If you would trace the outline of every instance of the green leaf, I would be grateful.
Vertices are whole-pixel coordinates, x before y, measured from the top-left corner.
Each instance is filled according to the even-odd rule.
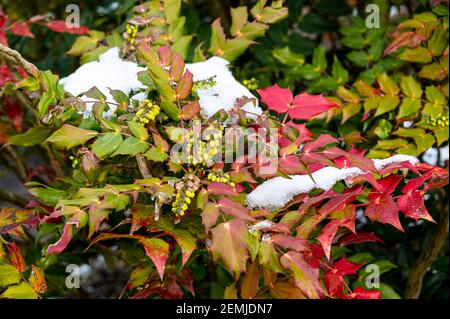
[[[167,22],[170,24],[180,15],[181,4],[181,0],[163,0],[164,6],[164,13],[166,17]]]
[[[48,136],[50,135],[51,131],[49,128],[41,127],[37,126],[37,127],[30,128],[27,132],[20,134],[15,135],[9,138],[8,142],[13,145],[17,145],[27,147],[43,143]]]
[[[280,62],[285,65],[292,66],[296,66],[301,65],[303,64],[305,60],[303,55],[294,52],[290,50],[290,48],[286,46],[286,47],[282,48],[278,48],[272,51],[273,56]]]
[[[37,299],[38,297],[37,293],[34,290],[28,283],[24,282],[23,282],[19,284],[14,286],[9,286],[7,290],[3,292],[4,293],[0,295],[0,298],[19,299]]]
[[[432,61],[432,56],[431,52],[427,50],[428,49],[421,47],[417,47],[419,48],[411,49],[407,48],[398,55],[398,59],[410,62],[423,63],[428,63]]]
[[[334,56],[334,60],[332,70],[332,76],[336,81],[339,84],[345,84],[349,79],[349,75],[348,71],[344,68],[336,56]]]
[[[148,151],[144,153],[144,156],[149,160],[156,162],[164,162],[169,156],[168,154],[162,151],[158,148],[153,146]]]
[[[227,60],[231,62],[235,60],[238,57],[254,42],[250,40],[242,38],[238,38],[240,39],[235,39],[227,40],[225,44],[223,46],[223,53],[222,57]]]
[[[421,102],[419,99],[413,99],[409,97],[405,97],[402,101],[402,103],[399,108],[399,111],[397,117],[398,119],[407,117],[413,114],[417,114],[417,113],[421,108],[422,107]]]
[[[383,140],[388,138],[389,137],[392,130],[393,126],[390,121],[389,121],[385,119],[380,119],[382,120],[379,120],[375,129],[374,132],[379,138]]]
[[[19,273],[14,266],[5,264],[6,265],[0,265],[0,287],[3,287],[18,283],[20,281],[21,277],[20,271]]]
[[[419,83],[411,76],[402,76],[401,79],[400,86],[402,90],[403,93],[410,97],[414,99],[420,99],[422,95],[423,92],[421,87]]]
[[[68,124],[64,124],[61,128],[54,132],[51,136],[47,138],[46,142],[52,143],[59,147],[68,149],[83,144],[92,138],[98,135],[99,133],[95,131],[82,129]]]
[[[396,83],[385,73],[378,75],[377,77],[377,81],[381,89],[384,93],[388,95],[393,95],[391,96],[398,94],[400,90]]]
[[[99,56],[104,53],[109,49],[109,47],[104,45],[101,45],[96,48],[90,51],[83,53],[80,59],[80,64],[85,64],[85,63],[98,60]]]
[[[419,77],[435,81],[440,81],[446,78],[447,74],[446,68],[441,65],[436,63],[432,63],[432,64],[425,65],[420,71],[418,74]]]
[[[440,127],[442,128],[438,128],[434,129],[434,134],[437,142],[437,146],[439,146],[446,141],[448,141],[449,137],[449,128],[447,127]]]
[[[37,106],[38,114],[38,118],[41,119],[45,115],[46,115],[50,106],[56,104],[56,98],[53,92],[48,91],[43,93],[41,97]]]
[[[129,155],[134,156],[140,153],[144,153],[148,148],[148,144],[136,138],[137,137],[130,136],[122,142],[118,148],[113,154],[112,156],[123,155]]]
[[[379,105],[376,111],[375,116],[378,116],[393,110],[397,107],[400,101],[400,99],[396,96],[385,96],[379,101]]]
[[[130,129],[131,133],[137,138],[142,141],[146,141],[148,139],[149,135],[147,129],[142,125],[134,121],[127,121],[127,124]]]
[[[448,44],[448,29],[446,29],[438,27],[439,28],[436,28],[433,34],[428,43],[428,48],[434,56],[440,56],[447,46]]]
[[[327,66],[327,62],[325,52],[325,48],[321,46],[319,46],[314,50],[312,63],[319,72],[320,72],[325,70]]]
[[[167,100],[164,99],[161,101],[161,105],[160,105],[164,112],[172,119],[176,121],[179,121],[180,119],[180,110],[175,103],[171,102]]]
[[[248,17],[247,7],[245,6],[235,8],[231,8],[231,17],[232,23],[230,29],[230,33],[232,36],[236,36],[241,30],[242,27],[247,23]]]
[[[98,138],[96,140],[92,145],[91,150],[94,152],[95,156],[101,159],[113,153],[121,144],[123,140],[122,135],[118,132],[109,132]]]
[[[96,48],[98,44],[98,39],[87,36],[80,36],[78,37],[77,37],[70,50],[66,52],[67,54],[72,55],[79,55],[92,50]]]
[[[414,138],[415,143],[417,146],[417,151],[420,155],[422,153],[434,145],[435,141],[435,139],[433,135],[431,134],[426,134],[422,136],[418,136]]]
[[[347,58],[354,63],[359,66],[363,67],[367,67],[370,61],[369,56],[365,51],[353,51],[348,54],[347,53]]]
[[[384,283],[380,283],[380,287],[379,289],[381,292],[381,298],[384,299],[401,299],[400,295],[389,285]]]

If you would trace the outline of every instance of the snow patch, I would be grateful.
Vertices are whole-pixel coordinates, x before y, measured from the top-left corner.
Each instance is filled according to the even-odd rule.
[[[213,78],[216,84],[210,87],[196,89],[199,97],[199,103],[208,118],[221,109],[230,110],[233,106],[237,98],[247,97],[255,99],[256,105],[251,102],[244,105],[242,109],[249,112],[260,115],[262,112],[258,105],[258,101],[254,95],[243,85],[236,80],[228,67],[229,61],[219,57],[212,57],[205,61],[190,64],[186,64],[186,69],[192,73],[194,82],[203,81]],[[248,114],[249,117],[256,117],[252,114]]]
[[[276,177],[266,181],[254,189],[247,197],[247,206],[254,208],[279,209],[283,207],[296,196],[302,193],[306,193],[314,189],[330,190],[336,182],[367,173],[360,169],[355,167],[341,169],[333,167],[325,167],[311,174],[312,178],[308,175],[290,175],[290,179],[283,177]],[[373,160],[377,170],[380,170],[390,164],[407,161],[414,165],[419,162],[416,157],[405,155],[395,155],[384,160],[377,159]]]
[[[116,108],[115,102],[108,88],[119,90],[128,95],[133,91],[145,88],[145,86],[138,80],[137,73],[146,69],[138,66],[136,63],[123,60],[119,57],[119,48],[111,48],[99,56],[99,60],[90,62],[82,65],[73,73],[67,77],[61,79],[59,82],[64,88],[68,92],[75,96],[87,91],[95,86],[106,96],[106,100],[110,109],[103,116],[110,117],[114,112]],[[84,115],[86,118],[92,114],[92,107],[93,103],[88,103]],[[92,101],[92,99],[82,95],[81,99],[85,101]]]

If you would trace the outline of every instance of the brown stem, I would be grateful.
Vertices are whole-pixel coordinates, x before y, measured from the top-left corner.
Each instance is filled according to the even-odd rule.
[[[449,230],[449,207],[448,202],[443,203],[445,193],[443,188],[441,191],[441,201],[437,208],[439,212],[439,220],[437,225],[435,231],[426,243],[420,255],[412,267],[408,275],[408,280],[404,295],[407,299],[418,299],[420,296],[422,285],[424,277],[438,255],[442,247],[448,238]]]
[[[140,154],[138,154],[137,156],[136,154],[136,159],[138,166],[139,170],[141,174],[144,178],[148,178],[152,177],[145,158],[144,155]]]
[[[23,182],[27,181],[28,177],[27,169],[24,162],[21,157],[12,146],[8,145],[7,144],[4,148],[4,149],[8,155],[9,156],[5,157],[7,161],[9,166],[15,171],[17,175],[21,180]]]
[[[15,204],[20,207],[22,207],[22,208],[26,206],[28,202],[28,200],[16,194],[2,190],[0,188],[0,200],[5,201],[10,203]]]
[[[13,63],[17,65],[22,67],[27,73],[36,78],[39,79],[40,75],[38,68],[31,63],[24,59],[19,52],[15,50],[8,47],[6,47],[1,44],[0,45],[0,55],[2,55],[7,59]]]

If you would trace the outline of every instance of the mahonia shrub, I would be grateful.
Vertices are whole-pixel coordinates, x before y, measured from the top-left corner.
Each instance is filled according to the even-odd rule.
[[[424,203],[427,192],[446,186],[449,171],[419,161],[416,157],[437,142],[438,146],[448,139],[447,92],[442,90],[448,78],[448,51],[441,40],[449,32],[442,11],[419,15],[399,25],[391,43],[384,49],[384,39],[373,43],[370,39],[382,39],[380,31],[354,36],[360,22],[341,31],[348,37],[342,44],[359,50],[347,56],[352,63],[363,65],[366,60],[380,60],[384,51],[389,61],[401,60],[424,64],[417,76],[431,81],[424,91],[415,78],[405,73],[393,79],[386,73],[403,67],[380,61],[381,74],[372,79],[369,72],[362,72],[351,88],[343,86],[350,81],[349,73],[335,57],[330,77],[323,76],[327,65],[324,48],[316,49],[312,63],[304,65],[304,59],[285,49],[275,57],[285,62],[302,61],[285,73],[307,79],[309,90],[298,94],[274,84],[258,90],[256,81],[247,79],[244,86],[235,80],[227,64],[237,58],[274,23],[286,18],[288,12],[281,1],[259,1],[250,9],[239,7],[231,11],[232,23],[226,33],[218,19],[211,26],[211,37],[206,50],[203,43],[192,46],[193,35],[187,34],[179,0],[150,1],[135,8],[122,34],[82,29],[69,54],[80,55],[81,68],[63,80],[50,71],[40,71],[12,50],[2,50],[24,69],[5,71],[7,87],[28,97],[34,122],[26,131],[8,138],[7,144],[28,148],[41,147],[48,152],[55,178],[29,181],[26,186],[34,198],[21,209],[2,209],[0,215],[0,296],[6,298],[36,298],[66,294],[65,266],[85,264],[87,259],[102,256],[109,265],[124,263],[128,275],[120,297],[145,298],[223,297],[230,298],[318,298],[379,299],[384,291],[367,286],[365,266],[375,261],[369,253],[353,253],[352,247],[364,244],[368,252],[384,242],[375,232],[360,231],[358,224],[363,220],[390,225],[399,232],[404,231],[403,220],[434,222]],[[336,117],[343,123],[352,120],[365,122],[366,129],[352,137],[325,126]],[[374,142],[360,145],[356,141],[367,133]],[[373,121],[382,122],[369,134]],[[397,126],[407,120],[413,123],[408,127]],[[396,140],[388,139],[395,126]],[[394,267],[384,261],[384,270]],[[194,63],[184,63],[191,56]],[[323,92],[337,94],[324,97]]]

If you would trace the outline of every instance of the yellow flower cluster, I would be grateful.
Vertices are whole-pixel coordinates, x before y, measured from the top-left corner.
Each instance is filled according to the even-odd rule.
[[[257,82],[256,78],[250,78],[252,79],[247,79],[243,80],[243,85],[249,89],[250,90],[256,90],[258,87],[258,80]]]
[[[229,174],[227,173],[225,173],[221,170],[213,170],[207,175],[207,179],[213,182],[219,182],[221,183],[228,184],[233,187],[235,186],[235,183],[231,181],[231,178]]]
[[[130,24],[127,24],[126,27],[126,37],[128,41],[132,44],[134,43],[138,31],[138,27],[134,25]]]
[[[444,114],[442,114],[436,117],[432,115],[428,118],[428,124],[434,127],[448,127],[449,125],[449,116]]]
[[[74,168],[78,166],[79,162],[79,160],[73,156],[71,156],[73,155],[69,156],[69,158],[72,162],[72,167]]]
[[[148,124],[151,119],[153,121],[160,112],[160,108],[157,104],[147,99],[140,104],[139,109],[136,113],[135,121],[142,124]]]
[[[188,163],[195,165],[201,164],[204,166],[210,166],[214,164],[214,157],[219,151],[219,145],[220,147],[224,128],[221,126],[218,128],[211,124],[203,133],[204,140],[197,139],[192,130],[187,137],[186,148],[187,153],[189,154],[187,158]]]
[[[215,86],[217,83],[214,79],[214,77],[204,80],[200,81],[198,81],[194,83],[192,88],[192,92],[196,93],[198,89],[200,89],[204,90],[211,87]]]
[[[189,174],[184,177],[181,181],[177,183],[175,187],[177,191],[175,197],[175,199],[172,204],[172,211],[178,216],[183,216],[191,203],[192,199],[195,197],[195,193],[199,187],[200,180],[195,175]]]

